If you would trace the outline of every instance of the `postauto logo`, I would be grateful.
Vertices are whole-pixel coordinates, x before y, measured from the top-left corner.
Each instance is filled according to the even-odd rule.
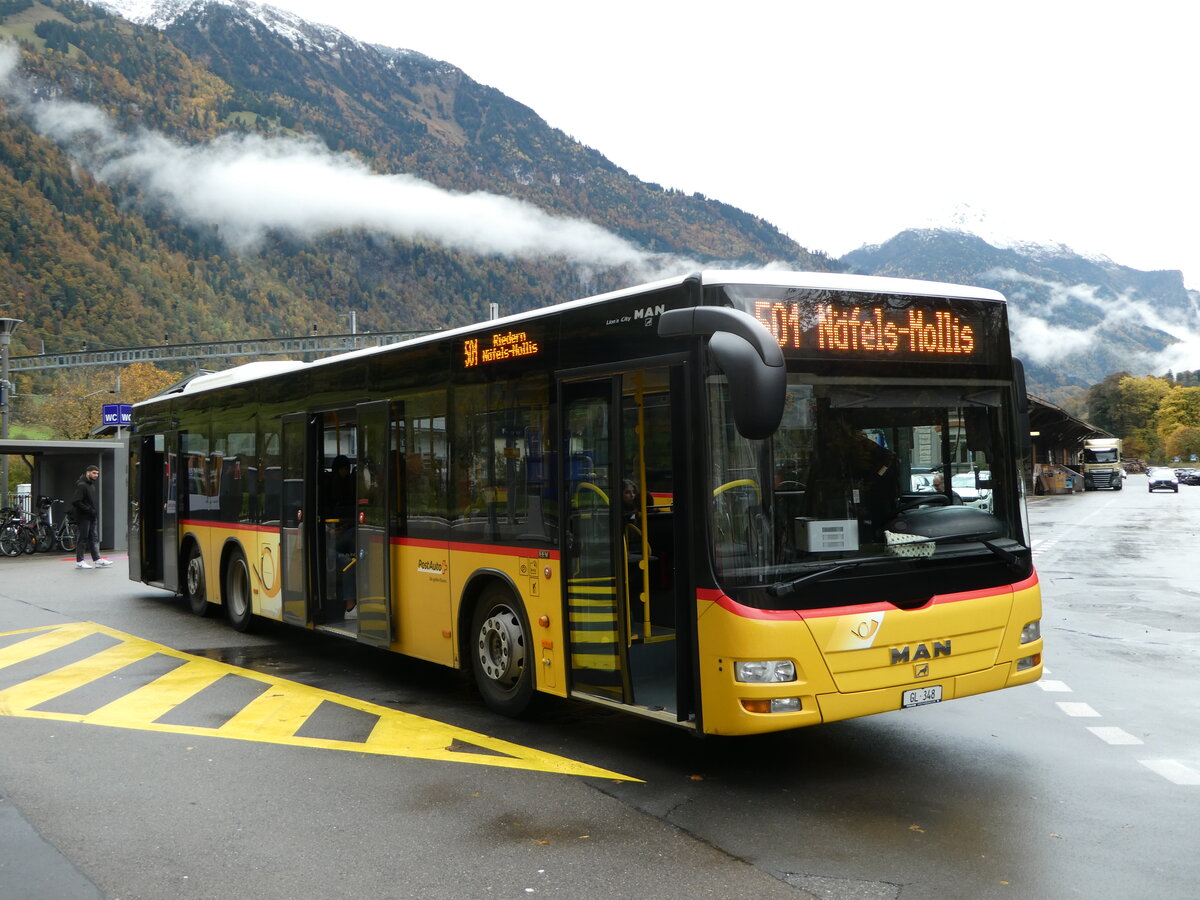
[[[439,561],[423,560],[418,559],[417,571],[424,574],[441,575],[446,575],[448,572],[448,560]]]

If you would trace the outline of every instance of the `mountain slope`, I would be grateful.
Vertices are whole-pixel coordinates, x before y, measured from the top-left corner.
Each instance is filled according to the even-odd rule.
[[[959,230],[906,230],[883,244],[863,247],[840,258],[851,271],[975,284],[1001,291],[1009,299],[1014,351],[1024,357],[1033,391],[1053,399],[1101,381],[1107,375],[1124,369],[1139,374],[1161,374],[1182,364],[1177,351],[1200,330],[1200,297],[1185,288],[1179,271],[1142,272],[1102,259],[1089,259],[1062,247],[1033,246],[999,247]]]
[[[15,336],[15,354],[44,339],[48,349],[241,336],[343,330],[351,308],[369,329],[442,326],[482,318],[490,300],[511,312],[608,289],[666,270],[677,272],[706,261],[757,264],[778,260],[797,268],[828,269],[831,261],[798,246],[765,221],[727,205],[642,182],[550,126],[528,108],[445,64],[413,52],[372,46],[257,4],[179,0],[135,8],[162,30],[67,0],[1,0],[0,36],[20,46],[20,58],[0,80],[3,136],[0,140],[0,279],[28,322]],[[290,166],[299,174],[287,185],[270,181]]]

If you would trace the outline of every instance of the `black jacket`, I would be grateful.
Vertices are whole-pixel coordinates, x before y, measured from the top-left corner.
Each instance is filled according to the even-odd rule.
[[[72,502],[72,506],[77,517],[82,518],[95,519],[97,515],[98,504],[95,483],[84,474],[76,483]]]

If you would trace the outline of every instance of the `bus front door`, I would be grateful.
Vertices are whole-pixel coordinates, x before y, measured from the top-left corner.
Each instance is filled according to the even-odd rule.
[[[615,423],[619,402],[619,378],[613,378],[563,383],[560,392],[563,404],[564,447],[563,504],[567,513],[564,562],[570,643],[571,684],[574,692],[624,703],[631,694],[626,653],[628,626],[624,597],[626,575],[618,565],[620,524],[620,481],[613,482],[619,453]]]
[[[687,467],[684,442],[675,441],[671,435],[684,433],[681,369],[663,367],[624,372],[614,376],[561,382],[564,471],[562,477],[566,528],[564,560],[572,692],[618,702],[653,713],[685,719],[690,715],[691,627],[694,591],[687,576],[686,518],[676,480],[683,484]]]
[[[357,504],[353,522],[355,556],[351,564],[354,573],[355,597],[359,641],[387,647],[392,641],[391,611],[389,581],[390,518],[389,513],[391,448],[390,442],[389,402],[379,401],[359,405],[357,411],[357,469],[355,475]]]

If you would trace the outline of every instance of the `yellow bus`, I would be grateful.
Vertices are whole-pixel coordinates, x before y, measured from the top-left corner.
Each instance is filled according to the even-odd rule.
[[[1021,471],[1029,433],[1023,374],[1010,349],[1004,297],[992,291],[946,284],[823,273],[704,271],[411,340],[311,362],[263,362],[196,377],[134,408],[130,458],[130,578],[182,594],[198,615],[221,608],[237,630],[268,618],[471,672],[486,705],[503,714],[523,714],[540,695],[577,698],[713,735],[764,733],[938,702],[1034,681],[1041,675],[1040,594],[1029,547]]]

